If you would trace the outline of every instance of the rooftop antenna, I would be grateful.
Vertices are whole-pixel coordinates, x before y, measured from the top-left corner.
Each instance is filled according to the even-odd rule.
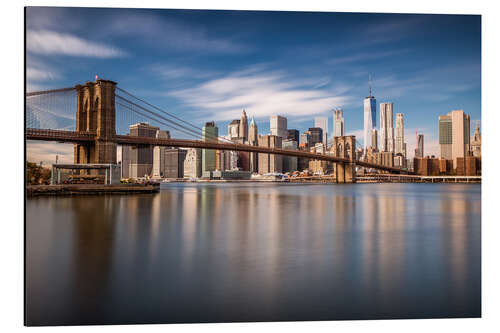
[[[372,97],[372,83],[371,74],[369,74],[369,96]]]

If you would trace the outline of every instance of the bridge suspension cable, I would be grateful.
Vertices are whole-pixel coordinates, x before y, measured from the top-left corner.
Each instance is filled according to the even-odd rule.
[[[28,92],[26,93],[26,97],[49,94],[53,93],[70,91],[76,89],[73,87],[65,87],[67,88],[63,88],[48,90],[40,91]]]
[[[176,126],[182,128],[191,132],[195,133],[196,137],[203,140],[202,134],[202,128],[199,127],[164,110],[132,94],[121,88],[117,87],[116,90],[125,94],[141,103],[142,103],[169,117],[175,119],[175,121],[164,117],[160,117],[172,124],[170,127]],[[221,136],[216,136],[206,133],[205,137],[209,139],[227,142],[228,143],[235,143]],[[148,109],[139,105],[125,98],[119,94],[116,94],[116,96],[144,110]],[[147,111],[159,117],[160,115],[156,112],[149,110]],[[174,128],[178,130],[178,128]]]
[[[60,89],[55,89],[42,92],[35,92],[26,94],[26,105],[25,122],[26,128],[62,130],[74,130],[76,123],[75,113],[77,102],[77,94],[75,89],[71,88],[64,88]]]
[[[116,102],[114,103],[129,110],[137,114],[146,118],[149,118],[156,122],[166,126],[170,128],[172,128],[187,135],[192,136],[198,137],[198,133],[195,133],[191,131],[186,130],[182,128],[176,128],[175,125],[170,124],[168,119],[163,118],[163,120],[156,119],[154,114],[152,115],[148,115],[133,108],[128,105],[124,104],[120,102]],[[131,103],[130,101],[126,100],[124,101]],[[150,112],[149,110],[145,110],[143,111]]]

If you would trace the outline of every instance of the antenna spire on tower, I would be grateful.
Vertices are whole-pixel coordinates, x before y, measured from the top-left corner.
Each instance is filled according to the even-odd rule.
[[[372,83],[371,74],[369,74],[369,95],[371,98],[372,94]]]

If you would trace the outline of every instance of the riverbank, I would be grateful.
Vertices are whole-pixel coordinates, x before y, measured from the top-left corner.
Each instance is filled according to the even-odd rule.
[[[113,194],[127,194],[150,193],[154,193],[159,191],[160,187],[159,183],[151,183],[149,184],[118,184],[114,185],[92,184],[75,184],[67,185],[69,184],[59,185],[28,185],[26,188],[26,193],[27,197],[46,196],[90,195]]]
[[[92,184],[74,184],[52,185],[29,185],[25,188],[27,197],[48,196],[98,195],[109,194],[128,194],[155,193],[160,190],[160,184],[179,183],[276,183],[309,184],[338,184],[335,178],[331,177],[296,177],[298,178],[280,179],[254,179],[248,180],[226,179],[199,179],[195,180],[181,179],[174,179],[158,182],[153,182],[145,184],[141,183],[118,184],[114,185]],[[357,184],[378,183],[475,183],[481,183],[481,177],[425,177],[421,176],[417,177],[413,176],[412,178],[396,177],[393,179],[381,177],[380,178],[370,177],[359,177],[356,182]]]
[[[358,176],[355,183],[365,184],[366,183],[481,183],[482,179],[481,176],[429,176],[407,175],[381,175],[377,176]],[[316,183],[338,184],[334,177],[322,176],[310,176],[306,177],[298,177],[282,179],[274,178],[256,178],[248,180],[240,179],[170,179],[159,181],[162,183],[230,183],[236,182],[243,183],[283,183],[306,184],[318,184]]]

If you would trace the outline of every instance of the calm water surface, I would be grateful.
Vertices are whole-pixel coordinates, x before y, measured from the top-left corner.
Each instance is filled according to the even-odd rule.
[[[35,198],[26,200],[26,305],[27,323],[31,325],[203,322],[448,317],[479,317],[481,313],[481,185],[457,184],[391,184],[305,185],[251,183],[205,184],[166,184],[158,194]]]

